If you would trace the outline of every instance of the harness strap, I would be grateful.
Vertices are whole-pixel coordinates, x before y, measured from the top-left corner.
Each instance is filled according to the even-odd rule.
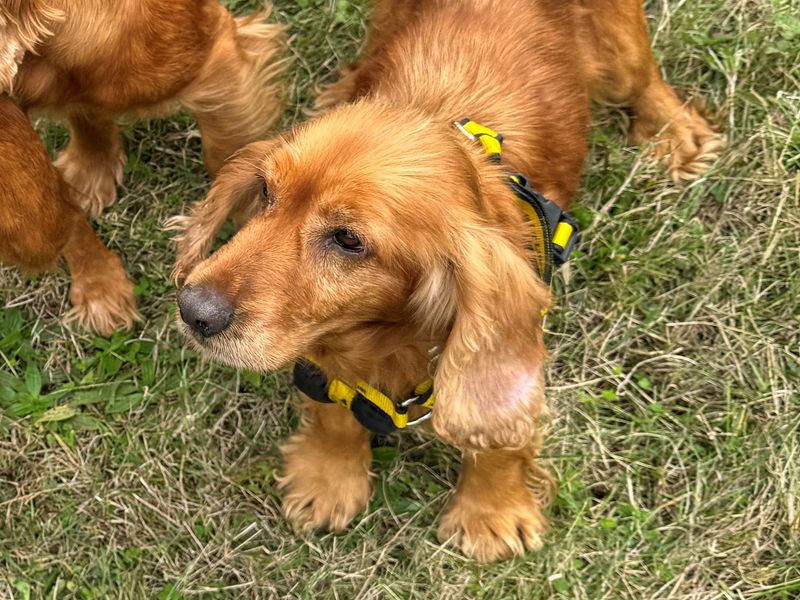
[[[519,173],[511,173],[508,178],[509,184],[517,197],[518,206],[531,225],[531,246],[534,251],[537,271],[544,282],[550,284],[554,269],[565,263],[577,243],[579,230],[577,221],[557,205],[532,188],[526,177]],[[481,143],[490,161],[499,163],[502,155],[503,136],[491,129],[469,119],[462,119],[453,124],[470,139]]]
[[[503,136],[491,129],[469,119],[463,119],[454,123],[454,124],[463,134],[473,141],[479,141],[482,145],[489,159],[493,162],[500,162],[502,151]]]
[[[385,435],[420,423],[430,418],[435,399],[432,380],[426,380],[415,388],[414,395],[400,403],[396,403],[379,390],[362,381],[358,381],[354,387],[339,379],[334,379],[329,382],[320,368],[311,359],[303,358],[295,363],[293,374],[293,384],[311,399],[323,403],[336,403],[350,410],[361,424],[371,432]],[[415,420],[409,420],[408,409],[412,405],[418,405],[429,409],[428,413]]]
[[[318,365],[308,357],[296,361],[293,372],[293,383],[300,391],[313,400],[323,403],[336,403],[351,411],[355,417],[365,428],[374,433],[387,434],[410,427],[431,418],[435,399],[432,380],[426,380],[415,388],[414,395],[398,403],[379,390],[360,380],[353,386],[339,379],[329,381]],[[511,173],[507,179],[517,198],[519,207],[531,225],[531,245],[535,254],[536,268],[541,278],[549,285],[553,269],[565,263],[578,240],[578,224],[570,215],[531,187],[527,179],[519,173]],[[497,163],[501,161],[503,136],[491,129],[469,119],[464,119],[455,122],[455,126],[470,139],[481,143],[490,161]],[[412,404],[427,408],[429,412],[414,420],[409,420],[408,409]]]

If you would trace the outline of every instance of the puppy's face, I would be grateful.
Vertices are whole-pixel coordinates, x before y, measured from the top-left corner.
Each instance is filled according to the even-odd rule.
[[[434,384],[439,398],[433,424],[450,423],[452,441],[474,434],[474,423],[489,423],[485,415],[476,414],[480,403],[500,402],[505,421],[499,427],[514,430],[520,422],[518,406],[540,396],[539,370],[544,353],[538,324],[549,295],[526,261],[524,228],[500,172],[478,175],[479,152],[472,154],[453,130],[420,117],[370,105],[356,103],[301,127],[280,141],[252,143],[221,171],[207,199],[185,225],[184,240],[233,207],[246,207],[252,216],[246,226],[216,253],[192,269],[178,298],[184,330],[200,349],[221,362],[256,370],[276,369],[303,355],[328,350],[346,354],[353,339],[384,355],[393,349],[380,347],[381,333],[392,327],[412,342],[417,338],[447,340]]]
[[[228,243],[189,274],[179,298],[184,330],[204,352],[223,362],[256,370],[275,369],[322,345],[335,345],[342,336],[412,320],[415,291],[423,274],[434,263],[446,264],[436,243],[463,202],[471,203],[468,180],[460,181],[460,173],[469,167],[467,157],[456,154],[456,162],[441,159],[442,149],[425,150],[415,147],[431,137],[427,123],[395,124],[388,115],[373,115],[370,125],[351,120],[347,110],[296,131],[284,140],[251,144],[219,174],[208,201],[224,202],[231,198],[253,199],[250,221]],[[448,135],[444,142],[456,145]]]

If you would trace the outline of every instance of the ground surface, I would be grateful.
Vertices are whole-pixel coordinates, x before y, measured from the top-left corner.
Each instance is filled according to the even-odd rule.
[[[435,542],[435,525],[457,475],[458,453],[434,441],[412,435],[383,441],[375,453],[378,487],[370,510],[342,536],[297,534],[280,516],[275,474],[280,465],[277,444],[297,424],[286,374],[241,373],[201,362],[184,347],[172,323],[175,292],[168,278],[175,250],[161,224],[204,195],[207,188],[194,121],[187,116],[137,125],[126,133],[129,160],[119,201],[96,226],[136,280],[143,325],[107,340],[62,328],[59,317],[67,308],[68,281],[63,272],[28,281],[9,270],[0,271],[0,537],[0,598],[476,598],[800,598],[800,415],[798,347],[800,280],[800,84],[800,11],[794,0],[664,0],[647,5],[656,50],[668,79],[692,97],[704,96],[730,138],[730,149],[708,176],[689,186],[675,186],[624,142],[622,113],[598,109],[583,191],[576,212],[588,227],[567,286],[557,282],[557,305],[549,318],[549,397],[555,417],[544,458],[560,485],[546,546],[540,553],[483,569]],[[301,119],[316,86],[358,50],[367,2],[278,1],[274,18],[291,26],[296,61],[287,80],[292,92],[283,125]],[[64,143],[64,131],[40,125],[52,150]],[[232,8],[246,13],[254,3],[236,0]]]

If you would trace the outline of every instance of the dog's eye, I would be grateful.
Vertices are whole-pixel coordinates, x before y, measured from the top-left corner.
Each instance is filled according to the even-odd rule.
[[[359,237],[350,230],[341,228],[343,229],[337,229],[333,234],[332,239],[341,249],[349,253],[356,254],[362,253],[364,250],[363,244]]]
[[[262,180],[262,185],[260,193],[260,199],[265,205],[269,205],[273,203],[274,199],[272,195],[266,182]]]

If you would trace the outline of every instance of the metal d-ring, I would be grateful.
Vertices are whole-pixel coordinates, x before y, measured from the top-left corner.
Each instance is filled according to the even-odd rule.
[[[417,425],[428,420],[432,417],[432,410],[428,408],[428,412],[417,418],[407,423],[406,427],[413,426]],[[411,405],[416,403],[420,399],[419,395],[407,399],[400,403],[400,407],[407,409]]]
[[[400,406],[404,408],[408,408],[410,405],[414,404],[420,399],[420,395],[417,395],[407,399],[400,403]]]

